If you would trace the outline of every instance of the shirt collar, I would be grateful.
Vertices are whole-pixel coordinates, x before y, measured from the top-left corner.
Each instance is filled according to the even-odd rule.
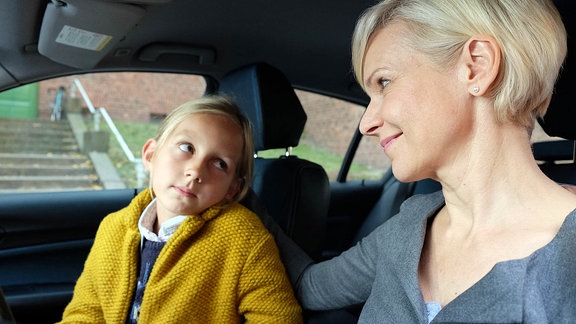
[[[173,217],[164,222],[159,230],[158,234],[154,233],[153,228],[157,218],[157,214],[156,199],[153,199],[144,210],[141,215],[138,224],[138,228],[140,232],[142,239],[146,239],[150,241],[159,242],[166,242],[176,231],[181,224],[187,217],[182,215]]]

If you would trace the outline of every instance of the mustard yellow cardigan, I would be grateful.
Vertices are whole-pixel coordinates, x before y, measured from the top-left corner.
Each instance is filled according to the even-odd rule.
[[[162,250],[152,270],[145,290],[138,323],[302,323],[301,309],[296,300],[272,236],[268,233],[256,215],[241,205],[236,203],[224,210],[212,208],[199,215],[188,216]],[[99,227],[94,244],[75,287],[73,298],[64,313],[62,323],[125,323],[128,315],[136,285],[139,259],[140,237],[137,225],[141,213],[151,200],[146,189],[141,193],[125,208],[106,217]]]

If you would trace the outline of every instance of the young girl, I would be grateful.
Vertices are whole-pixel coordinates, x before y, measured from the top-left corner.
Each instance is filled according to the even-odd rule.
[[[76,285],[72,301],[65,310],[62,322],[111,323],[233,323],[247,322],[270,323],[302,323],[301,311],[286,275],[272,236],[267,232],[256,215],[238,203],[248,189],[253,165],[253,140],[249,122],[239,111],[236,105],[224,98],[213,96],[188,102],[175,109],[163,122],[156,137],[147,141],[143,146],[142,159],[150,175],[150,187],[141,193],[125,208],[106,217],[102,222],[84,269]]]

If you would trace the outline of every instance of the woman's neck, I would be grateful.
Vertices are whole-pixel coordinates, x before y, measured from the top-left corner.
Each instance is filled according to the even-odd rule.
[[[572,197],[564,195],[565,190],[558,186],[541,172],[533,157],[528,136],[522,128],[510,126],[508,127],[497,127],[485,130],[477,135],[461,159],[455,159],[448,168],[438,171],[438,179],[442,184],[448,215],[467,223],[471,226],[499,226],[502,222],[511,221],[517,221],[516,215],[525,214],[538,214],[552,211],[547,207],[554,206],[563,211],[567,210],[570,206],[576,207],[569,202]],[[552,193],[558,193],[555,197]]]

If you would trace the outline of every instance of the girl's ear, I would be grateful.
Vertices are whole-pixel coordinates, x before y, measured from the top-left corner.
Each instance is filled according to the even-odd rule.
[[[480,96],[485,94],[490,90],[500,71],[501,55],[501,50],[500,46],[494,37],[486,35],[477,35],[470,38],[466,43],[463,49],[462,58],[465,65],[465,79],[469,93],[474,96]]]
[[[231,201],[240,190],[241,186],[243,182],[243,180],[244,179],[238,178],[232,182],[225,197],[225,198],[227,201]]]
[[[150,139],[146,141],[147,142],[143,145],[142,152],[142,161],[144,166],[148,172],[151,172],[152,166],[152,159],[154,155],[155,150],[157,149],[158,143],[155,139]]]

